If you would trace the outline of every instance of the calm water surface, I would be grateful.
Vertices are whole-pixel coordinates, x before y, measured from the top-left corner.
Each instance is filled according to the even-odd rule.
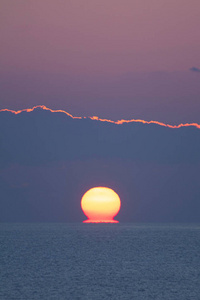
[[[186,225],[118,224],[0,224],[0,300],[11,300],[54,299],[58,300],[67,299],[102,299],[137,299],[156,299],[160,300],[165,299],[169,300],[178,299],[183,300],[200,299],[200,225]]]

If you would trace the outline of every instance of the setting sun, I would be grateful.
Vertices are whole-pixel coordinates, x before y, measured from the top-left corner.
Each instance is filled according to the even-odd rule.
[[[120,209],[121,203],[120,199],[116,192],[115,193],[112,189],[105,187],[94,187],[86,192],[83,196],[81,200],[81,206],[84,213],[88,218],[85,222],[97,223],[100,222],[114,223],[118,223],[119,222],[113,219],[116,216]]]

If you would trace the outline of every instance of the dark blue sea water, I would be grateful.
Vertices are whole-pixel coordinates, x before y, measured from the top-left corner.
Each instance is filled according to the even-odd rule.
[[[200,225],[171,225],[137,224],[0,224],[0,300],[8,300],[54,299],[58,300],[67,299],[124,299],[137,299],[165,299],[169,300],[178,299],[183,300],[200,299]]]

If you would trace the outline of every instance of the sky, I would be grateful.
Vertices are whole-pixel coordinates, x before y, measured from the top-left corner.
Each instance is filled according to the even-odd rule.
[[[64,222],[85,220],[80,205],[81,198],[87,189],[100,185],[112,188],[119,194],[122,204],[118,220],[126,222],[200,222],[199,210],[200,188],[199,184],[200,148],[200,53],[200,0],[194,0],[87,0],[83,1],[79,0],[0,0],[0,177],[0,221],[11,222],[49,222],[53,221]],[[140,119],[140,122],[116,122],[121,119],[125,120]],[[178,126],[187,123],[198,123],[194,126]],[[97,118],[108,119],[112,122],[101,121]],[[32,109],[28,109],[39,105],[45,105]],[[83,118],[74,118],[70,115]]]
[[[154,0],[150,1],[140,0],[133,1],[129,0],[104,0],[100,1],[84,0],[62,1],[42,0],[28,1],[0,0],[0,40],[1,48],[0,63],[1,67],[0,76],[1,83],[0,96],[0,108],[21,109],[43,104],[54,109],[63,109],[75,115],[88,116],[96,115],[112,119],[127,119],[138,118],[148,120],[155,120],[172,124],[192,122],[200,122],[200,118],[197,112],[200,108],[199,100],[200,94],[200,42],[199,38],[200,22],[200,2],[196,0]]]
[[[128,0],[123,1],[119,0],[97,1],[88,0],[84,1],[59,1],[37,1],[19,1],[1,0],[1,25],[2,65],[6,68],[17,68],[27,70],[43,70],[56,72],[69,71],[73,73],[106,72],[115,74],[124,72],[165,70],[169,71],[184,70],[199,64],[199,30],[200,22],[199,18],[200,4],[198,0],[178,0],[174,1],[170,0],[134,1]]]

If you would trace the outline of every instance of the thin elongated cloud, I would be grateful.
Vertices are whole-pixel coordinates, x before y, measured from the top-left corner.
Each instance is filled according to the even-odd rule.
[[[1,88],[1,98],[0,109],[7,108],[16,111],[42,104],[55,110],[62,110],[68,112],[74,116],[98,116],[99,118],[112,120],[116,121],[121,119],[125,120],[138,119],[148,121],[155,120],[166,124],[175,125],[189,123],[196,123],[200,124],[200,117],[198,112],[200,111],[200,87],[198,73],[189,71],[183,72],[153,72],[120,74],[116,76],[78,76],[73,77],[66,73],[54,74],[43,73],[43,75],[32,72],[21,74],[0,74]]]
[[[164,124],[166,123],[155,121],[148,121],[137,119],[126,120],[120,119],[122,120],[114,121],[112,120],[99,118],[98,116],[93,116],[91,117],[87,117],[89,119],[98,121],[102,122],[106,122],[116,124],[118,125],[126,123],[132,123],[137,122],[135,123],[151,124],[155,124],[157,125],[175,129],[183,127],[188,127],[193,126],[199,129],[200,129],[200,124],[196,123],[188,123],[176,125]],[[5,109],[1,109],[0,112],[6,112],[4,111],[10,112],[15,114],[19,114],[23,112],[33,112],[35,109],[40,108],[40,109],[56,113],[63,113],[70,117],[74,119],[85,119],[86,117],[80,117],[74,116],[71,114],[63,110],[55,110],[45,107],[47,106],[41,105],[37,105],[32,108],[24,109],[16,111],[15,110]]]

